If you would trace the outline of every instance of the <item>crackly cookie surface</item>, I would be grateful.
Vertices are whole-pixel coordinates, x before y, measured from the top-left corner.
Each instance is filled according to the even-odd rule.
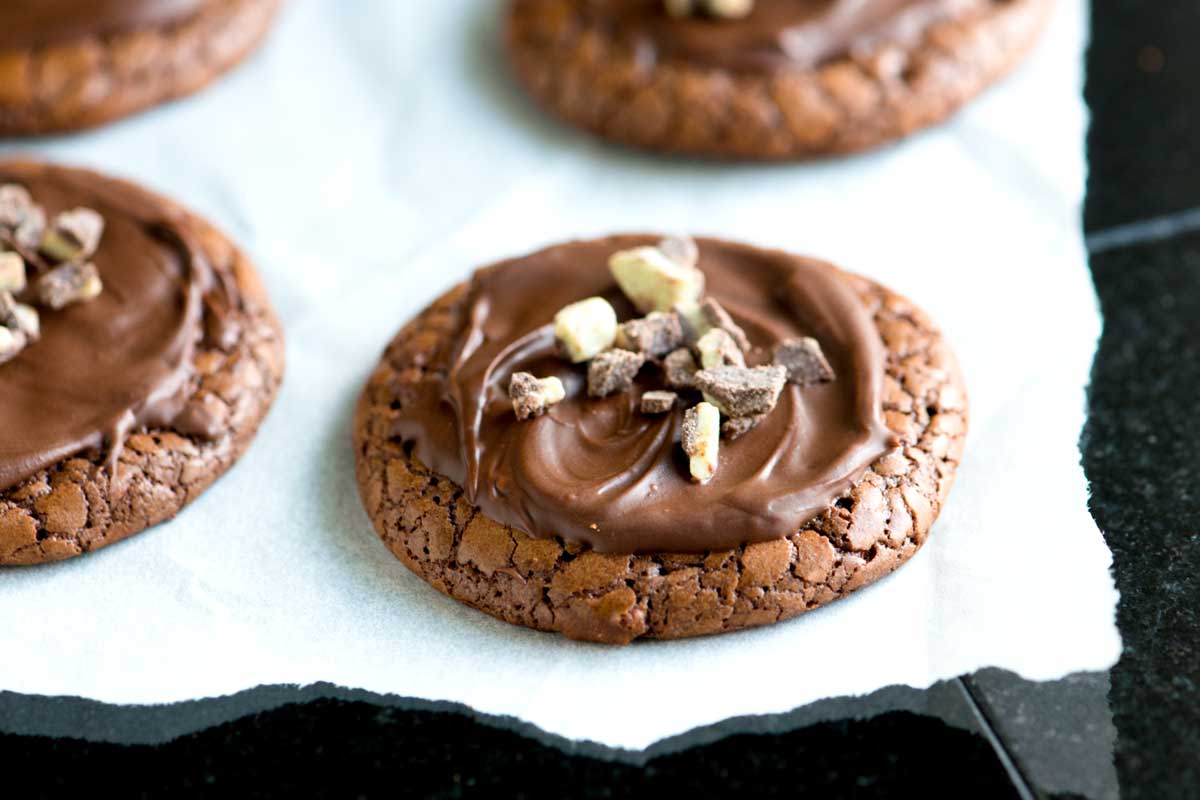
[[[1012,68],[1035,42],[1054,2],[1050,0],[764,0],[728,5],[711,0],[511,0],[507,15],[506,41],[516,73],[537,101],[562,118],[607,139],[639,147],[690,155],[753,159],[795,159],[861,150],[884,144],[942,120]]]
[[[679,315],[696,321],[699,304],[714,301],[724,313],[708,315],[746,337],[745,365],[700,369],[688,345],[659,358],[648,358],[627,385],[604,397],[588,396],[588,364],[573,363],[555,343],[554,308],[590,296],[609,300],[624,326],[644,312],[623,296],[606,264],[612,253],[654,244],[650,237],[617,237],[565,245],[489,267],[435,302],[394,338],[360,399],[355,426],[359,490],[379,535],[405,564],[441,591],[509,622],[595,641],[624,643],[639,637],[674,638],[721,632],[783,620],[843,595],[895,569],[921,545],[946,498],[962,449],[968,411],[955,358],[926,316],[907,301],[876,284],[813,260],[727,242],[700,240],[698,266],[707,280],[707,297]],[[503,390],[512,373],[559,379],[566,396],[521,421]],[[820,352],[822,370],[790,379],[788,366],[771,364],[781,342],[802,343],[806,353]],[[727,407],[681,375],[683,356],[692,362],[690,377],[725,382]],[[655,405],[669,385],[674,400]]]
[[[282,372],[282,334],[253,269],[238,250],[205,222],[167,200],[132,185],[91,172],[28,162],[0,162],[0,249],[24,262],[25,280],[8,283],[0,302],[36,316],[36,330],[10,314],[0,325],[24,339],[0,366],[0,565],[59,560],[104,546],[170,517],[231,466],[249,442],[274,397]]]
[[[196,91],[249,55],[266,33],[281,0],[6,0],[0,4],[0,135],[31,135],[93,127]]]

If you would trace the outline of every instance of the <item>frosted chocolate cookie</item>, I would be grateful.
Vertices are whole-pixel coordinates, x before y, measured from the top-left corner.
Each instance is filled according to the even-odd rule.
[[[955,358],[929,319],[911,303],[874,282],[812,259],[724,241],[622,236],[565,244],[479,270],[418,315],[392,340],[359,401],[354,430],[359,488],[377,532],[400,560],[440,591],[508,622],[598,642],[626,643],[640,637],[679,638],[774,623],[830,602],[895,570],[922,545],[947,496],[961,455],[967,423],[965,392]]]
[[[83,170],[26,162],[0,162],[0,566],[61,560],[108,545],[173,516],[229,468],[245,450],[275,397],[283,369],[283,335],[252,266],[235,246],[203,220],[163,198],[128,183]]]
[[[741,159],[797,159],[863,150],[889,142],[941,121],[1015,66],[1034,44],[1054,0],[511,0],[507,15],[507,45],[516,73],[536,100],[564,120],[612,141],[671,153]]]
[[[12,136],[72,131],[99,125],[196,91],[239,62],[254,49],[266,33],[281,0],[4,0],[0,5],[0,135]]]

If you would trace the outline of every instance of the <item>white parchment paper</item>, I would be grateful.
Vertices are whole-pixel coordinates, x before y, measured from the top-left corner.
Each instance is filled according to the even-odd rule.
[[[176,520],[112,548],[64,564],[0,572],[0,690],[91,698],[114,703],[158,703],[223,695],[261,684],[331,683],[383,693],[464,703],[483,713],[514,716],[560,736],[631,749],[732,716],[786,711],[822,698],[865,693],[893,683],[916,686],[993,665],[1039,680],[1111,665],[1119,654],[1109,553],[1088,512],[1077,442],[1084,419],[1084,391],[1099,325],[1080,232],[1086,112],[1080,97],[1085,8],[1066,0],[1031,61],[947,126],[880,153],[814,165],[732,166],[665,160],[599,145],[540,116],[508,81],[497,42],[495,3],[478,0],[296,0],[259,58],[197,98],[94,133],[34,143],[21,149],[130,176],[174,196],[220,223],[255,256],[288,330],[289,371],[278,404],[246,458]],[[723,637],[609,649],[511,627],[444,598],[406,570],[375,537],[357,499],[349,438],[351,407],[384,342],[430,299],[480,265],[563,239],[626,230],[691,230],[819,255],[884,282],[919,302],[941,323],[964,363],[972,399],[972,433],[956,486],[927,546],[895,576],[792,623]]]

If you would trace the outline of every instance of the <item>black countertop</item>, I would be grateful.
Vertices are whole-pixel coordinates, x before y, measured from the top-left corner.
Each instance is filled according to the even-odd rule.
[[[1196,415],[1200,381],[1200,44],[1200,4],[1194,0],[1095,0],[1086,96],[1094,114],[1089,141],[1090,178],[1084,224],[1106,323],[1093,373],[1088,424],[1082,438],[1083,462],[1092,487],[1091,509],[1113,552],[1124,653],[1110,673],[1088,673],[1040,685],[991,669],[919,691],[886,689],[868,698],[695,733],[640,755],[572,752],[566,743],[538,741],[495,720],[478,720],[459,710],[411,704],[318,686],[306,690],[264,689],[221,701],[155,710],[118,709],[78,700],[23,697],[0,692],[0,713],[53,736],[0,736],[0,769],[5,785],[40,795],[109,791],[132,794],[280,794],[577,797],[617,797],[658,790],[787,797],[814,790],[824,797],[907,795],[940,788],[975,797],[1200,797],[1200,424]],[[75,736],[153,741],[174,728],[195,730],[164,745],[121,746],[86,742]]]

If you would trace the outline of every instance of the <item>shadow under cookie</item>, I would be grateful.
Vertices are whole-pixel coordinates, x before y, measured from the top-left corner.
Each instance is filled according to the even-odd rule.
[[[625,236],[563,245],[486,268],[433,303],[395,337],[368,383],[355,414],[355,442],[360,493],[378,534],[400,560],[438,590],[508,622],[594,641],[623,644],[638,638],[681,638],[771,624],[826,604],[895,570],[921,546],[947,497],[962,451],[967,421],[965,392],[956,360],[930,320],[910,302],[875,283],[811,259],[715,240],[699,240],[699,267],[707,279],[707,296],[727,308],[731,319],[719,324],[747,335],[743,356],[750,372],[780,361],[775,345],[809,334],[819,339],[834,373],[790,382],[747,431],[728,432],[720,439],[715,475],[698,484],[682,446],[690,408],[718,402],[726,424],[744,418],[728,398],[676,386],[677,404],[668,414],[640,402],[670,381],[667,357],[649,357],[626,386],[602,398],[587,395],[592,365],[572,364],[555,353],[553,319],[559,307],[589,297],[604,298],[626,322],[637,315],[608,272],[612,253],[654,244],[654,237]],[[563,397],[522,422],[504,390],[517,370],[560,381]],[[709,369],[702,335],[696,357]]]

